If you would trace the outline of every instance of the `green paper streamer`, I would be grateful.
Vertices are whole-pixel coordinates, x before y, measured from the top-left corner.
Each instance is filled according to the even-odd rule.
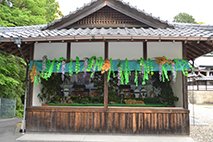
[[[138,86],[138,80],[137,69],[135,69],[135,78],[134,82],[136,83],[136,86]]]
[[[70,59],[69,72],[69,76],[72,76],[73,72],[73,64],[72,66],[73,59]]]
[[[52,74],[54,67],[54,66],[56,59],[55,59],[51,62],[47,76],[47,78],[50,78]]]
[[[110,67],[111,67],[108,72],[108,75],[107,82],[109,82],[112,69],[112,58],[110,58]]]
[[[122,64],[120,65],[121,69],[121,85],[125,84],[124,83],[123,68],[123,65]]]
[[[77,75],[80,71],[80,61],[78,56],[76,56],[76,62],[75,71]]]
[[[128,73],[129,68],[129,64],[127,59],[125,59],[125,70],[124,74],[125,80],[125,84],[129,83],[129,71]]]

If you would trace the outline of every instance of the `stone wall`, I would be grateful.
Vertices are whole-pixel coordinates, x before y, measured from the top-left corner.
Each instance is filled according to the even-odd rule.
[[[209,103],[213,104],[213,91],[188,91],[188,95],[189,103],[202,104],[209,104]],[[194,102],[193,99],[193,93],[194,95]]]

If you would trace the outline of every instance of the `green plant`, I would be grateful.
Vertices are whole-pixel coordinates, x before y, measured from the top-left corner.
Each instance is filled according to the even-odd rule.
[[[153,81],[154,79],[153,86],[153,87],[158,88],[160,87],[161,89],[161,96],[160,101],[161,99],[162,103],[172,105],[174,104],[174,101],[178,101],[178,97],[174,96],[174,94],[170,84],[170,81],[166,80],[164,81],[166,82],[161,82],[159,79],[159,73],[157,72],[156,71],[152,77]],[[171,72],[168,72],[168,76],[172,75],[171,74]]]
[[[52,75],[48,80],[42,79],[41,80],[42,87],[41,91],[42,92],[38,94],[38,98],[43,102],[47,103],[53,101],[60,101],[61,97],[63,97],[63,94],[61,92],[62,88],[61,85],[63,82],[61,78],[61,74],[55,73],[56,74],[52,74]],[[67,78],[67,76],[65,76],[65,81]]]
[[[117,102],[119,100],[117,99],[121,99],[116,96],[117,94],[117,92],[113,90],[110,90],[108,94],[108,101],[112,101]]]

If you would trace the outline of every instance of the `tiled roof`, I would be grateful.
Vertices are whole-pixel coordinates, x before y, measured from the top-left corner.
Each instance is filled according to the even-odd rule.
[[[74,14],[78,11],[84,9],[84,8],[89,6],[97,1],[98,0],[91,0],[90,2],[86,4],[85,5],[85,2],[83,6],[79,8],[77,6],[77,9],[75,11],[71,12],[68,14],[67,15],[63,15],[60,19],[56,19],[54,22],[50,23],[46,24],[48,25],[43,28],[45,29],[49,26],[54,25],[54,24],[59,22],[66,18],[70,17],[69,16]],[[161,19],[159,18],[161,17],[156,17],[151,14],[153,13],[149,13],[145,12],[145,10],[138,9],[137,6],[133,6],[129,4],[131,3],[127,2],[124,2],[123,0],[115,0],[120,2],[124,3],[122,4],[128,6],[132,9],[134,9],[141,13],[146,14],[144,15],[149,16],[153,18],[154,19],[161,21],[163,23],[169,24],[170,25],[166,19],[166,21]]]
[[[203,77],[198,77],[194,79],[197,80],[204,80],[202,81],[209,80],[213,80],[213,76],[205,76]]]
[[[46,26],[45,25],[42,25],[38,26],[32,26],[18,27],[14,27],[0,28],[0,40],[14,38],[20,38],[25,39],[30,38],[37,38],[48,37],[48,38],[52,37],[56,38],[61,37],[78,37],[99,36],[107,36],[132,37],[130,36],[139,37],[172,37],[176,38],[181,37],[199,37],[203,37],[207,38],[213,36],[213,31],[211,30],[194,29],[188,28],[182,28],[168,29],[170,28],[164,29],[159,29],[147,28],[149,29],[141,28],[90,28],[84,28],[86,29],[79,28],[75,29],[73,28],[69,29],[55,30],[46,30],[42,31],[42,26]]]
[[[11,32],[23,31],[30,30],[40,30],[47,26],[47,24],[43,24],[45,25],[39,25],[25,26],[11,27],[0,27],[0,33]]]

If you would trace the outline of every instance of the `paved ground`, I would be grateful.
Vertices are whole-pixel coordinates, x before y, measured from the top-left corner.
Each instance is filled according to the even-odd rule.
[[[192,125],[190,125],[190,137],[196,142],[213,142],[213,105],[194,105],[194,112],[195,120],[198,120],[199,121],[204,123],[206,125],[200,125],[200,123],[196,123],[196,121],[195,122],[195,126],[192,122]],[[193,105],[191,104],[189,104],[190,113],[190,117],[193,118]]]
[[[63,142],[195,142],[188,136],[182,136],[162,135],[138,135],[126,135],[104,134],[40,134],[36,133],[38,134],[26,134],[16,140],[19,142]]]
[[[16,126],[17,122],[21,122],[22,119],[18,118],[11,118],[9,119],[0,119],[0,142],[16,142],[16,139],[22,135],[23,134],[19,133],[19,128],[18,130]]]

